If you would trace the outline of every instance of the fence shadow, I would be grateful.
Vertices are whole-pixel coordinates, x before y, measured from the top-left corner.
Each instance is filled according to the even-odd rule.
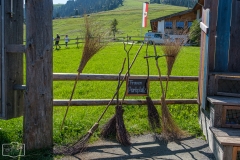
[[[160,139],[158,135],[147,134],[149,135],[144,135],[136,137],[131,137],[131,146],[123,146],[115,141],[111,141],[101,140],[93,144],[89,145],[85,152],[77,154],[71,157],[67,157],[63,158],[72,159],[96,159],[100,160],[121,159],[178,159],[182,160],[189,159],[187,160],[195,159],[193,160],[202,159],[206,160],[209,159],[215,159],[212,152],[208,146],[207,142],[201,139],[192,137],[188,137],[177,141],[171,142],[167,142]]]

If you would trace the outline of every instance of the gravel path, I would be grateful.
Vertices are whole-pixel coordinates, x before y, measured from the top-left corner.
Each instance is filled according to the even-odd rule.
[[[207,142],[203,140],[198,138],[188,137],[181,140],[172,142],[168,142],[160,140],[159,136],[149,134],[139,136],[131,137],[131,146],[126,146],[128,147],[123,146],[116,142],[103,140],[99,140],[99,141],[89,145],[86,151],[78,154],[74,156],[67,156],[62,158],[62,160],[80,160],[78,159],[87,160],[116,160],[133,159],[131,160],[138,159],[160,159],[183,160],[215,160],[214,156],[212,152],[208,146]]]

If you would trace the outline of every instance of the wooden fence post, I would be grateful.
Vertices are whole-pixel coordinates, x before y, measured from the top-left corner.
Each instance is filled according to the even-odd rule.
[[[24,126],[23,139],[27,150],[47,148],[51,148],[53,144],[53,91],[52,86],[53,80],[52,76],[53,64],[53,60],[52,55],[53,49],[52,47],[53,43],[52,36],[53,38],[52,29],[52,11],[53,5],[52,0],[32,0],[30,1],[26,1],[26,67],[27,65],[26,74],[26,83],[24,113]]]

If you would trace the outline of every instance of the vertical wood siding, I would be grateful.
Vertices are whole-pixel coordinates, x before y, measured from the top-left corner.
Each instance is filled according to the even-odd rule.
[[[228,70],[231,72],[240,72],[240,1],[234,0],[233,0],[232,5],[232,9],[231,24],[230,41],[229,58]]]
[[[228,56],[229,52],[230,34],[230,26],[231,14],[232,4],[232,0],[219,0],[218,9],[217,31],[216,47],[215,60],[215,70],[213,71],[220,72],[224,72],[228,70],[228,60],[229,60]]]

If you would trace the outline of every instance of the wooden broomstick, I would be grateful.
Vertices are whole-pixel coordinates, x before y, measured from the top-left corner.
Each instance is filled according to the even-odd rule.
[[[146,98],[147,103],[148,117],[148,121],[153,131],[154,130],[157,128],[160,128],[160,117],[156,108],[153,102],[152,101],[151,97],[149,95],[149,90],[148,92],[148,96]],[[146,52],[146,56],[144,58],[146,59],[147,69],[147,78],[149,82],[149,66],[148,57],[149,59],[148,52],[148,44],[147,42]]]
[[[101,131],[101,133],[102,137],[107,138],[113,136],[115,136],[118,142],[125,146],[129,145],[130,144],[129,135],[127,132],[123,119],[123,113],[124,111],[122,107],[122,104],[124,100],[125,96],[123,97],[121,105],[119,105],[119,94],[117,94],[117,101],[116,112],[112,118],[104,125]],[[130,73],[130,64],[129,53],[133,45],[132,43],[131,47],[127,50],[126,49],[126,45],[124,42],[124,50],[126,51],[127,55],[128,68],[127,71],[126,76],[127,78]],[[120,83],[120,78],[119,81]],[[126,95],[126,90],[125,93]]]
[[[162,93],[161,100],[162,119],[161,123],[162,131],[161,133],[162,137],[166,140],[178,139],[185,135],[185,133],[177,126],[172,118],[172,117],[168,109],[165,99],[165,93],[162,81],[161,71],[159,66],[158,64],[158,60],[159,56],[157,55],[155,43],[154,45],[154,49],[156,65],[158,72],[159,76],[159,80]]]
[[[85,18],[85,30],[86,28],[85,35],[85,42],[84,46],[81,60],[77,72],[78,70],[78,73],[75,79],[74,85],[72,90],[66,111],[62,122],[60,130],[62,130],[63,125],[67,115],[75,90],[80,74],[81,73],[88,62],[96,53],[105,47],[107,43],[101,43],[100,44],[99,39],[104,37],[104,34],[100,33],[100,31],[96,33],[96,29],[94,29],[94,33],[91,29],[95,28],[93,24],[92,26],[88,19],[86,15]],[[94,36],[96,37],[93,37]]]

